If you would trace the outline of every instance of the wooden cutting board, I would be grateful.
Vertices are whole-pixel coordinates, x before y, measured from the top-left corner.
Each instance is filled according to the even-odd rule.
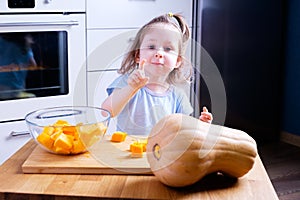
[[[136,174],[152,174],[145,153],[142,158],[132,158],[129,149],[129,144],[136,139],[127,135],[126,142],[116,143],[111,142],[109,137],[107,137],[89,149],[89,152],[76,155],[58,155],[50,153],[38,146],[35,148],[23,164],[22,169],[23,173],[39,173],[46,174],[44,173],[67,174]]]

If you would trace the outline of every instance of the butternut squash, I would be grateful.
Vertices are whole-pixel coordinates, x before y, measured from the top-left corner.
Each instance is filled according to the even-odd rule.
[[[161,182],[169,186],[176,187],[188,186],[195,183],[207,175],[214,172],[220,172],[224,174],[238,178],[244,176],[253,166],[257,152],[257,148],[255,140],[245,132],[223,126],[206,123],[190,116],[179,114],[171,114],[160,120],[153,128],[148,138],[147,151],[147,158],[153,173]]]

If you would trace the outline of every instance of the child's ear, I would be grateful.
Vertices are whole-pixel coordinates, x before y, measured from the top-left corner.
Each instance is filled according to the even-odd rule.
[[[177,61],[175,67],[175,68],[179,68],[181,66],[182,62],[182,57],[180,56],[178,56]]]
[[[135,53],[135,62],[138,64],[140,61],[139,51],[137,50]]]

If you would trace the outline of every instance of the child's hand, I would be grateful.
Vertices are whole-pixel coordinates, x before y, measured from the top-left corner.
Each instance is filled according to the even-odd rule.
[[[144,70],[144,66],[146,62],[146,60],[142,60],[139,65],[139,68],[133,71],[129,76],[128,81],[128,85],[135,89],[138,89],[144,86],[148,83],[149,77],[146,77],[145,74]]]
[[[213,117],[211,113],[207,111],[209,110],[205,107],[203,107],[203,111],[202,111],[200,116],[199,119],[204,122],[211,123],[212,123]]]

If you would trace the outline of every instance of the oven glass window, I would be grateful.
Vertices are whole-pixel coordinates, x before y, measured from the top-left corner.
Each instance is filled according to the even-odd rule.
[[[66,31],[52,31],[48,32],[44,32],[0,33],[0,101],[5,100],[51,96],[68,94],[69,90],[68,83],[68,68],[67,33]]]

